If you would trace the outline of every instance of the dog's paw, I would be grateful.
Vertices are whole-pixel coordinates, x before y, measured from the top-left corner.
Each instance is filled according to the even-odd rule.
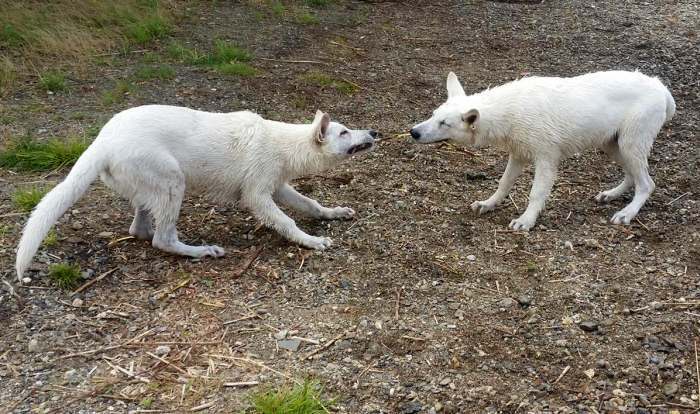
[[[330,212],[329,218],[334,219],[348,219],[352,218],[355,214],[355,212],[352,208],[346,207],[336,207],[332,209],[331,210],[331,214]]]
[[[471,208],[477,215],[481,215],[488,212],[493,210],[497,207],[495,203],[491,203],[486,200],[484,201],[477,201],[471,204]]]
[[[613,200],[614,198],[610,196],[610,195],[608,191],[603,191],[601,192],[600,192],[595,196],[595,200],[599,203],[607,203]]]
[[[204,245],[206,246],[201,246],[203,250],[202,249],[202,254],[200,257],[208,256],[215,257],[223,257],[225,254],[225,250],[222,248],[218,246],[214,245]]]
[[[612,218],[611,219],[611,223],[616,224],[621,224],[628,225],[632,222],[631,221],[636,215],[626,211],[623,209],[614,214]]]
[[[510,224],[509,223],[509,228],[516,231],[529,231],[534,225],[536,220],[521,216],[519,218],[512,220]]]
[[[321,237],[309,236],[307,239],[303,240],[301,244],[305,247],[310,249],[319,250],[324,250],[332,245],[332,240],[327,237]]]

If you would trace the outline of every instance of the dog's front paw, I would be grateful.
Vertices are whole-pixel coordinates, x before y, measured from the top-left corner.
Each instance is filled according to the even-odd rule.
[[[630,221],[637,215],[626,211],[623,209],[614,214],[612,218],[611,219],[611,223],[616,224],[621,224],[628,225],[632,222]]]
[[[528,217],[521,216],[519,218],[512,220],[510,224],[509,223],[509,228],[516,231],[528,231],[534,226],[536,219],[532,219]]]
[[[603,191],[599,193],[595,196],[595,200],[599,203],[607,203],[613,199],[613,198],[609,196],[608,191]]]
[[[477,201],[471,204],[471,209],[479,215],[481,215],[490,211],[494,210],[496,208],[496,204],[492,203],[487,200],[483,201]]]
[[[328,218],[333,219],[348,219],[352,218],[355,214],[355,212],[352,208],[346,207],[336,207],[332,209],[331,210],[331,211]]]
[[[320,237],[310,236],[303,240],[300,244],[307,248],[317,250],[324,250],[332,245],[332,240],[327,237]]]
[[[216,245],[204,245],[206,246],[201,246],[202,248],[202,253],[201,257],[205,256],[218,257],[223,257],[225,254],[225,250],[222,248]]]

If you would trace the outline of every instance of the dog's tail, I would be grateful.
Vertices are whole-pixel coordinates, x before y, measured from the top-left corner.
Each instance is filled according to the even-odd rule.
[[[25,226],[17,249],[16,264],[17,278],[21,279],[44,238],[54,224],[63,214],[72,205],[86,192],[90,185],[97,177],[104,165],[104,157],[100,156],[94,143],[80,157],[64,181],[59,184],[43,197],[32,213]]]
[[[676,109],[675,101],[668,88],[665,88],[666,96],[666,118],[665,122],[669,122],[673,117],[675,113]]]

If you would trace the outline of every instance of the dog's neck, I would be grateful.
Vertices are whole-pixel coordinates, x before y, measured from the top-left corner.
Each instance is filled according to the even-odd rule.
[[[316,131],[311,124],[291,124],[274,121],[265,120],[268,126],[267,130],[270,137],[275,140],[279,151],[280,157],[283,161],[288,174],[294,178],[306,175],[319,173],[328,169],[339,162],[338,158],[323,152],[321,144],[315,140]]]

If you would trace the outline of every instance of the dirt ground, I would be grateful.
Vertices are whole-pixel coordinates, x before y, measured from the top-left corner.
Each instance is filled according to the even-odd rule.
[[[351,206],[359,213],[351,222],[324,222],[294,216],[304,231],[333,238],[334,248],[324,252],[306,252],[256,223],[246,211],[190,197],[183,207],[179,228],[184,241],[216,243],[229,251],[224,259],[199,261],[169,255],[127,237],[131,214],[128,204],[98,183],[57,224],[59,243],[36,254],[28,285],[15,285],[14,252],[26,215],[12,215],[11,191],[30,181],[59,182],[68,171],[28,175],[0,169],[1,273],[17,292],[0,291],[0,412],[177,412],[199,407],[204,412],[237,412],[246,406],[249,391],[311,377],[319,379],[342,413],[559,413],[582,412],[667,413],[699,411],[696,341],[700,335],[700,247],[697,134],[700,117],[700,6],[693,0],[617,1],[474,1],[337,1],[317,11],[319,24],[303,24],[247,2],[184,3],[174,38],[205,49],[215,37],[233,41],[254,52],[255,77],[239,78],[171,61],[178,75],[173,81],[141,81],[125,101],[108,107],[99,102],[100,91],[131,75],[144,58],[142,51],[112,56],[69,79],[70,92],[48,95],[29,83],[1,101],[3,139],[29,131],[39,138],[85,131],[124,108],[147,103],[176,104],[213,111],[251,109],[270,119],[307,121],[318,107],[349,126],[379,129],[385,138],[374,152],[321,176],[300,179],[296,187],[325,204]],[[612,68],[641,71],[659,77],[672,91],[678,107],[676,116],[660,133],[649,161],[657,189],[631,227],[611,226],[607,220],[630,199],[598,206],[592,197],[622,179],[621,170],[594,150],[565,161],[552,196],[535,229],[529,233],[509,232],[506,226],[525,207],[532,173],[521,176],[509,202],[491,214],[476,217],[468,205],[493,193],[508,157],[501,151],[414,145],[403,134],[445,99],[445,74],[455,70],[469,93],[527,75],[573,75]],[[48,263],[77,262],[91,279],[112,272],[76,296],[56,288],[45,275]],[[311,70],[357,85],[352,95],[304,80]],[[261,253],[248,269],[244,264],[259,247]],[[164,57],[164,41],[149,48]],[[283,348],[300,343],[295,352]]]

